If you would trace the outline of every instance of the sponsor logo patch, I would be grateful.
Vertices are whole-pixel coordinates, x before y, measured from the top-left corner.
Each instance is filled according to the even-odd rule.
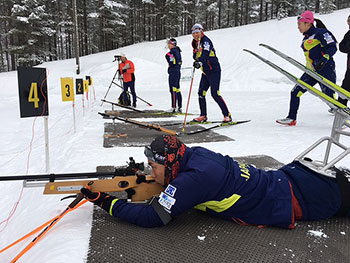
[[[167,195],[163,192],[162,192],[159,197],[159,202],[158,200],[159,204],[160,204],[168,210],[171,210],[171,207],[175,204],[176,200],[176,199],[171,197]]]
[[[331,34],[327,32],[323,34],[324,38],[328,45],[329,44],[334,42],[334,40]]]
[[[169,184],[165,190],[164,192],[169,195],[169,196],[174,197],[176,191],[176,187],[173,186]]]
[[[210,50],[210,46],[209,42],[204,42],[203,47],[205,48],[203,49],[209,51]]]

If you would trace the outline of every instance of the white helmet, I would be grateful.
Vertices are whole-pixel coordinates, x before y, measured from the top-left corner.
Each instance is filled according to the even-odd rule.
[[[191,29],[192,31],[192,33],[199,32],[203,31],[203,26],[201,24],[197,23],[193,25]]]

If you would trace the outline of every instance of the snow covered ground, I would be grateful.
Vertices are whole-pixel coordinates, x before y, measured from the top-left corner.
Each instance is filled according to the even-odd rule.
[[[264,48],[257,45],[265,42],[304,63],[304,56],[300,46],[302,36],[297,29],[296,17],[280,20],[276,20],[250,25],[213,31],[205,33],[213,40],[222,69],[221,92],[235,120],[252,119],[250,123],[219,129],[215,131],[235,139],[231,142],[201,143],[197,144],[231,156],[238,156],[264,154],[269,155],[282,162],[287,163],[291,161],[308,146],[319,138],[330,134],[333,118],[328,112],[328,106],[309,93],[302,96],[297,127],[286,127],[275,124],[275,119],[286,117],[289,103],[289,95],[293,84],[280,74],[242,50],[244,48],[250,49],[273,61],[290,72],[301,75],[300,71]],[[50,166],[51,173],[92,172],[99,165],[124,165],[130,156],[134,156],[137,161],[146,161],[142,148],[133,147],[123,148],[102,148],[104,121],[96,112],[111,108],[105,104],[101,107],[100,100],[104,96],[116,70],[116,64],[112,62],[114,55],[124,52],[134,62],[136,69],[136,85],[137,95],[153,104],[153,108],[166,110],[170,108],[170,97],[167,80],[167,66],[164,56],[167,50],[165,41],[146,42],[107,52],[81,57],[81,77],[92,76],[96,93],[96,101],[91,101],[83,116],[81,99],[77,100],[76,111],[76,123],[77,129],[74,134],[71,102],[61,102],[60,77],[75,77],[75,59],[46,63],[40,66],[48,69]],[[0,175],[45,174],[44,127],[43,119],[20,118],[17,79],[17,72],[0,73],[1,93],[4,101],[0,104]],[[0,182],[1,195],[0,210],[0,249],[62,212],[71,200],[59,201],[62,196],[42,196],[43,188],[25,188],[21,196],[22,182]],[[64,217],[46,237],[21,258],[20,262],[84,262],[87,254],[92,216],[92,204],[87,204]],[[348,28],[346,22],[350,9],[343,9],[332,14],[318,16],[340,42]],[[192,65],[191,35],[176,38],[182,50],[183,66],[188,67]],[[197,96],[200,74],[197,69],[195,76],[189,111],[198,115],[199,111]],[[341,84],[346,69],[346,55],[339,52],[335,55],[337,74],[337,83]],[[9,262],[32,239],[28,239],[0,255],[0,262]],[[221,120],[222,116],[218,107],[209,94],[207,98],[208,106],[208,116],[210,120]],[[187,103],[190,81],[181,81],[181,88],[185,103]],[[121,90],[117,87],[113,87],[106,99],[113,100],[119,96]],[[14,214],[7,223],[4,222],[19,199],[19,203]],[[139,100],[138,107],[142,109],[152,109]],[[313,157],[320,158],[323,152],[317,151]],[[342,164],[350,166],[348,157]],[[32,149],[29,145],[33,135]]]

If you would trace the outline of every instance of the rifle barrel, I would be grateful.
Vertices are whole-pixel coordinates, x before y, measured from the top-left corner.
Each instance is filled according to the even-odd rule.
[[[48,181],[53,182],[56,180],[78,179],[91,178],[97,178],[112,177],[117,175],[117,173],[115,172],[96,172],[92,173],[78,173],[56,174],[51,174],[29,175],[22,175],[4,176],[0,176],[0,181],[14,181],[21,180],[40,181]]]

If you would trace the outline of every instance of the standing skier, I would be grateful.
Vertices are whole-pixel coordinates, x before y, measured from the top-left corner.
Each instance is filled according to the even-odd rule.
[[[199,97],[200,115],[198,118],[193,119],[193,121],[198,122],[205,122],[207,118],[206,98],[205,97],[210,86],[211,90],[211,94],[213,98],[219,106],[221,110],[224,117],[223,122],[228,122],[232,121],[231,115],[226,104],[219,91],[220,82],[221,74],[221,70],[220,66],[212,41],[208,37],[204,35],[203,28],[200,24],[195,24],[192,28],[192,33],[193,39],[192,43],[193,51],[193,57],[195,60],[193,66],[198,69],[201,68],[202,70],[202,75],[201,79],[198,93]]]
[[[343,39],[340,43],[339,46],[339,50],[344,53],[347,53],[347,69],[342,84],[342,88],[350,92],[350,14],[347,20],[347,21],[347,22],[349,26],[349,30],[345,35]],[[347,105],[347,101],[346,99],[338,98],[338,101],[346,106]]]
[[[298,19],[298,29],[304,36],[301,47],[303,49],[306,59],[306,67],[315,71],[332,82],[336,82],[335,64],[332,56],[337,52],[336,41],[332,33],[326,29],[325,25],[319,19],[314,19],[313,13],[308,10],[296,18]],[[301,96],[307,91],[301,87],[296,85],[291,92],[290,106],[288,116],[285,118],[276,120],[276,122],[283,125],[294,126],[296,125],[296,118]],[[304,72],[300,79],[313,87],[318,82],[313,78],[305,73]],[[335,92],[319,82],[323,93],[333,98]],[[316,20],[316,27],[312,24]],[[331,107],[330,112],[333,110]]]
[[[181,49],[177,46],[177,42],[175,38],[170,38],[167,43],[168,45],[169,51],[165,56],[166,59],[169,65],[168,67],[169,81],[169,85],[171,96],[171,104],[172,112],[176,112],[176,103],[178,107],[177,111],[180,113],[182,112],[182,97],[180,89],[180,79],[181,75],[180,71],[182,62],[181,53],[180,55]]]
[[[121,62],[119,66],[119,71],[121,75],[122,73],[123,79],[123,85],[124,91],[123,93],[124,101],[128,101],[127,92],[129,87],[133,98],[133,102],[132,106],[136,108],[136,101],[135,82],[135,77],[134,72],[135,70],[133,62],[127,59],[125,54],[121,54]]]

